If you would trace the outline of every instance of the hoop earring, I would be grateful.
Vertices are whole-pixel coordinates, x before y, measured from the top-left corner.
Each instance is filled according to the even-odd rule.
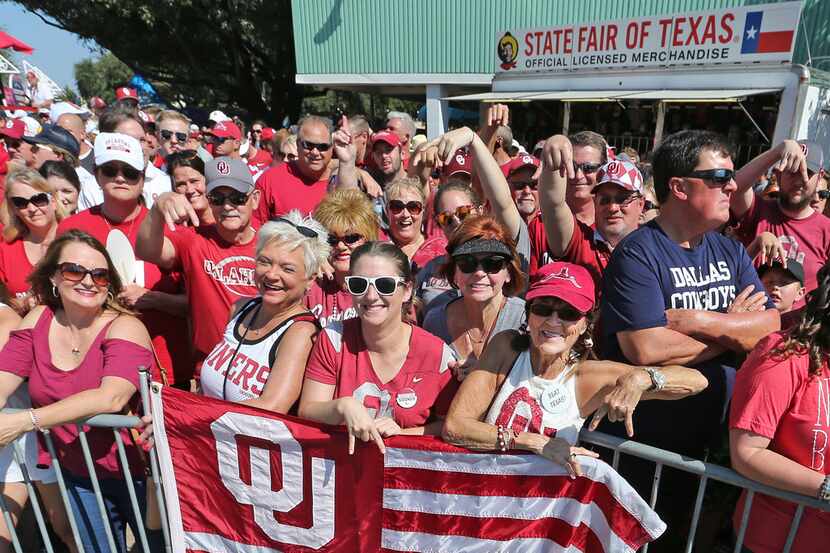
[[[53,284],[52,287],[52,292],[55,298],[57,298],[59,297],[57,288],[55,284]]]
[[[115,300],[114,295],[112,291],[108,289],[107,296],[107,303],[112,304],[116,303],[115,302]]]

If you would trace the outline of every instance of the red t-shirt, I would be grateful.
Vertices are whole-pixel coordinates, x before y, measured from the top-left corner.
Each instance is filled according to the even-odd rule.
[[[430,238],[426,238],[413,256],[411,261],[413,266],[413,273],[416,273],[425,266],[433,259],[446,254],[447,241],[443,234]]]
[[[331,323],[358,317],[353,304],[353,297],[346,291],[342,290],[334,279],[319,278],[315,281],[304,299],[305,305],[319,321],[322,328]]]
[[[531,275],[536,272],[539,268],[553,261],[554,259],[549,250],[545,228],[541,217],[536,217],[528,225],[528,231],[531,248],[528,270],[528,274]]]
[[[752,206],[740,220],[736,235],[747,247],[760,232],[767,231],[778,237],[789,258],[799,261],[804,266],[805,280],[805,287],[808,292],[817,287],[817,272],[830,257],[830,219],[817,211],[803,219],[793,219],[783,214],[776,200],[764,200],[756,197]],[[804,304],[803,299],[796,307]]]
[[[247,164],[252,175],[255,175],[261,171],[265,170],[273,161],[272,156],[265,150],[258,147],[256,155],[247,158]]]
[[[304,215],[310,215],[326,194],[328,185],[328,179],[313,181],[308,179],[302,175],[294,162],[288,162],[266,170],[259,178],[256,183],[256,188],[260,190],[260,201],[256,216],[262,224],[274,217],[283,215],[296,208]]]
[[[177,259],[185,280],[191,318],[196,367],[196,378],[199,378],[201,364],[206,356],[221,339],[233,304],[241,298],[256,296],[258,292],[254,282],[255,260],[255,237],[245,244],[240,245],[227,243],[218,233],[214,225],[195,227],[179,227],[173,232],[166,230],[165,235],[175,247]]]
[[[158,310],[147,309],[140,313],[140,318],[147,328],[160,363],[166,369],[168,378],[175,382],[187,382],[193,375],[193,366],[192,351],[188,339],[186,319]],[[118,223],[111,222],[102,215],[100,205],[83,211],[64,220],[58,225],[56,237],[71,229],[78,229],[86,232],[106,245],[109,232],[116,229],[121,231],[126,235],[134,250],[140,225],[149,212],[146,208],[142,207],[138,216],[129,221]],[[143,262],[144,274],[144,289],[171,294],[183,293],[184,281],[180,273],[163,271],[157,266],[148,262]]]
[[[589,271],[594,281],[597,294],[601,289],[603,272],[607,266],[612,253],[607,243],[597,237],[595,229],[578,220],[574,216],[574,231],[571,239],[563,255],[559,260],[568,262],[583,266]]]
[[[31,286],[26,280],[33,270],[33,267],[25,253],[24,247],[24,243],[22,239],[17,239],[10,243],[4,241],[0,242],[0,281],[7,286],[9,294],[16,297],[20,297],[26,294],[30,290]]]
[[[360,320],[356,318],[341,322],[329,324],[319,336],[311,351],[306,370],[306,377],[317,382],[335,386],[334,399],[350,396],[360,400],[374,418],[392,417],[402,429],[426,425],[434,406],[437,414],[445,414],[452,397],[447,398],[448,391],[456,389],[450,385],[453,376],[447,364],[454,357],[449,347],[440,339],[420,328],[413,326],[406,359],[397,375],[390,382],[382,383],[373,369],[371,360],[362,336]]]
[[[778,332],[764,338],[759,342],[737,374],[732,401],[729,428],[746,430],[771,439],[768,449],[822,474],[830,474],[830,375],[826,364],[822,369],[822,376],[809,377],[809,359],[806,354],[792,355],[783,359],[769,353],[781,343],[783,333]],[[758,493],[752,504],[744,544],[755,553],[776,553],[782,550],[796,508],[794,504]],[[830,513],[806,507],[791,553],[810,553],[825,549],[820,544],[825,543],[830,533]],[[740,523],[745,497],[744,492],[736,508],[734,519],[736,529]]]

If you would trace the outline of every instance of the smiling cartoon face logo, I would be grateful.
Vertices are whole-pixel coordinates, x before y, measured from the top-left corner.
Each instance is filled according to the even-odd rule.
[[[497,54],[502,63],[499,66],[504,70],[509,70],[516,67],[516,60],[518,56],[518,51],[519,47],[517,39],[507,31],[499,41],[497,48]]]

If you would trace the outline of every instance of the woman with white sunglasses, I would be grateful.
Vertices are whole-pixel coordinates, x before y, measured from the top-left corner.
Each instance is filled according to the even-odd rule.
[[[347,288],[353,297],[358,318],[329,324],[319,336],[312,350],[307,366],[299,410],[299,416],[330,424],[343,424],[348,428],[350,454],[354,451],[355,437],[366,442],[372,440],[384,452],[383,438],[399,434],[440,434],[442,426],[441,416],[445,413],[454,392],[448,364],[453,358],[451,351],[440,339],[403,320],[403,313],[412,297],[412,277],[409,259],[397,246],[389,243],[370,242],[354,250],[351,256],[350,276],[346,277]]]

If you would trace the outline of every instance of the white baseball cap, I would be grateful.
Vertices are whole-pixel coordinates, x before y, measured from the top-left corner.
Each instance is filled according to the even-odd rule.
[[[91,113],[85,109],[69,102],[64,101],[52,104],[49,112],[50,114],[50,121],[54,124],[56,124],[60,116],[68,113],[78,115],[84,120],[88,119],[91,115]]]
[[[138,140],[128,135],[117,133],[99,133],[95,140],[94,147],[94,158],[96,166],[100,166],[112,161],[121,161],[142,172],[145,165],[143,152],[140,144]]]
[[[35,136],[41,132],[43,128],[40,122],[34,118],[29,116],[24,116],[19,118],[25,125],[24,136],[31,137]]]
[[[216,111],[211,112],[209,116],[209,120],[216,122],[229,121],[232,119],[223,112],[219,110],[214,110]]]

